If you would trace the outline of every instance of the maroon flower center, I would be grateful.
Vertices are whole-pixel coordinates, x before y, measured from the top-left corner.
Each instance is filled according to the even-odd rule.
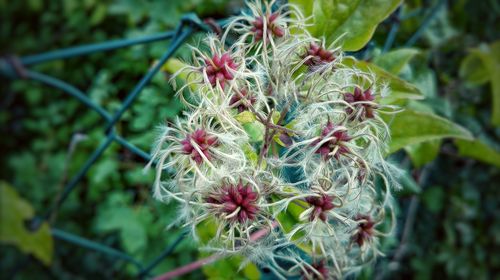
[[[250,94],[248,94],[247,90],[243,89],[240,93],[235,93],[231,98],[229,104],[232,107],[236,106],[236,107],[240,113],[249,109],[249,105],[254,105],[256,101],[256,97]]]
[[[219,145],[216,137],[208,134],[204,129],[198,129],[192,133],[187,135],[185,139],[181,141],[183,154],[191,155],[191,157],[197,164],[201,164],[203,162],[203,158],[202,154],[207,158],[205,159],[211,160],[210,148]],[[197,147],[196,149],[195,144]]]
[[[317,149],[315,153],[320,154],[324,160],[329,160],[333,155],[338,161],[340,155],[349,153],[349,149],[343,144],[351,140],[352,139],[348,134],[346,130],[342,129],[330,122],[328,122],[326,126],[322,131],[320,137],[311,144],[311,146],[315,146],[322,141],[324,143]],[[325,141],[325,139],[329,139]]]
[[[311,43],[304,57],[310,57],[303,63],[306,65],[312,67],[310,66],[315,66],[326,63],[334,61],[335,59],[333,52],[326,50],[320,46],[315,43]]]
[[[313,267],[315,271],[313,271],[310,267],[306,268],[307,273],[303,275],[303,279],[312,280],[321,279],[325,280],[328,279],[328,275],[329,273],[328,269],[324,260],[322,260],[322,261],[314,263],[311,266]],[[319,273],[320,275],[317,274]]]
[[[312,221],[319,217],[324,223],[327,219],[327,212],[335,207],[333,203],[333,197],[325,194],[321,194],[319,197],[315,196],[307,197],[306,200],[310,205],[314,207],[314,208],[310,216],[310,221]]]
[[[374,234],[374,228],[375,224],[369,215],[359,215],[354,219],[358,222],[358,226],[356,231],[352,238],[352,240],[356,242],[360,248],[366,242],[370,240]]]
[[[216,54],[210,59],[205,60],[206,67],[205,68],[210,84],[215,87],[217,83],[218,81],[223,90],[225,86],[225,82],[234,79],[233,71],[238,67],[237,65],[228,53],[223,53],[220,57]]]
[[[212,194],[207,198],[207,202],[214,205],[217,212],[220,217],[225,218],[232,222],[237,222],[242,223],[248,220],[253,220],[259,210],[257,203],[258,193],[252,190],[250,184],[243,185],[241,181],[236,185],[223,185],[218,192]]]
[[[373,102],[375,98],[372,94],[371,89],[364,90],[363,92],[361,88],[356,87],[353,93],[347,93],[343,96],[345,101],[353,106],[357,109],[362,109],[363,111],[360,116],[360,118],[374,118],[374,111],[375,107],[372,104],[362,103],[359,102]],[[349,107],[345,110],[347,114],[351,115],[355,111]]]
[[[279,15],[280,14],[276,12],[268,15],[266,12],[265,19],[261,16],[257,17],[252,23],[251,31],[254,32],[254,36],[256,41],[258,41],[262,39],[264,35],[264,20],[266,20],[267,30],[267,37],[275,36],[276,37],[280,37],[284,36],[284,30],[275,22]],[[270,38],[265,38],[268,39]]]

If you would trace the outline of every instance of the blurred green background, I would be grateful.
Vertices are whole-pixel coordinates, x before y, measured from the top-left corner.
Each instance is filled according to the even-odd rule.
[[[491,123],[493,94],[500,94],[491,83],[499,78],[500,49],[492,43],[500,38],[500,4],[496,1],[448,0],[438,9],[429,26],[416,43],[414,57],[404,63],[399,75],[417,85],[427,97],[424,103],[431,110],[466,127],[488,147],[472,146],[485,151],[479,156],[455,141],[429,142],[399,152],[391,157],[413,175],[404,191],[397,194],[399,224],[395,236],[383,241],[387,257],[379,259],[373,267],[363,271],[360,277],[368,279],[428,279],[432,278],[491,279],[500,276],[500,129]],[[59,91],[28,80],[8,80],[0,75],[0,154],[2,187],[15,190],[28,204],[21,207],[20,199],[2,192],[2,228],[8,216],[30,217],[29,207],[39,216],[52,205],[69,179],[77,172],[104,136],[101,118],[75,100]],[[82,0],[45,1],[41,0],[14,1],[0,0],[0,53],[23,56],[75,45],[128,37],[132,38],[173,29],[185,12],[195,12],[201,17],[221,18],[239,12],[243,1],[215,0],[152,1],[124,0],[110,1]],[[143,173],[144,161],[114,143],[99,159],[68,199],[50,219],[50,226],[120,249],[144,264],[152,260],[178,237],[181,229],[164,229],[175,216],[175,204],[165,205],[153,200],[150,192],[153,172]],[[110,112],[116,111],[127,94],[166,49],[168,42],[158,42],[103,53],[40,64],[32,69],[63,79],[82,90],[95,102]],[[17,243],[0,238],[0,275],[8,279],[70,279],[135,278],[137,267],[114,258],[55,239],[53,255],[49,259],[41,241],[28,250]],[[149,151],[157,125],[178,115],[183,109],[168,82],[168,74],[162,73],[155,77],[117,126],[117,132],[139,148]],[[395,22],[401,22],[393,48],[401,47],[419,28],[438,0],[411,0],[379,26],[371,42],[362,52],[362,58],[376,62]],[[152,271],[156,275],[198,259],[196,243],[185,239],[172,254]],[[492,56],[485,59],[494,63],[496,71],[486,71],[472,54],[474,49]],[[205,277],[200,270],[188,275],[184,279],[199,279]],[[189,50],[184,44],[175,55],[189,57]],[[201,39],[195,35],[189,42],[195,44]]]

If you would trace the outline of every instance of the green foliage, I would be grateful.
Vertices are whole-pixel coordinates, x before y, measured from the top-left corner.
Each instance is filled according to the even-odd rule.
[[[432,162],[438,155],[440,149],[441,143],[441,139],[431,140],[422,142],[417,144],[409,145],[405,146],[405,150],[408,154],[415,168],[421,168],[426,164]]]
[[[412,48],[400,48],[402,49],[397,49],[381,55],[374,57],[373,63],[377,65],[392,74],[397,75],[401,72],[404,67],[408,64],[413,57],[419,53],[419,50]]]
[[[203,266],[203,271],[208,278],[212,280],[227,279],[236,279],[240,280],[247,279],[260,279],[260,272],[254,264],[244,262],[244,259],[241,255],[228,258],[222,258],[210,264]],[[197,226],[197,232],[200,238],[201,243],[205,244],[215,236],[217,229],[216,222],[212,220],[205,220]],[[210,253],[203,252],[199,254],[201,258],[207,257],[211,255]]]
[[[312,16],[311,26],[308,28],[312,35],[318,37],[324,36],[328,44],[338,40],[343,49],[347,51],[355,51],[360,49],[368,43],[372,36],[378,24],[390,15],[398,6],[402,2],[399,0],[357,0],[353,1],[349,0],[320,0],[316,1],[302,0],[293,0],[289,2],[298,6],[302,11],[305,17]]]
[[[49,226],[47,222],[43,222],[39,228],[32,232],[24,224],[34,217],[34,211],[30,203],[19,196],[15,189],[4,182],[0,182],[0,204],[1,208],[0,215],[0,242],[14,245],[24,253],[31,254],[47,266],[51,264],[53,256],[53,241]]]
[[[500,41],[497,41],[489,45],[483,44],[477,48],[470,50],[470,54],[463,59],[460,68],[460,75],[468,82],[472,84],[482,84],[488,81],[491,83],[492,101],[492,124],[499,126],[500,124]]]
[[[500,153],[498,149],[493,148],[480,139],[476,139],[472,141],[469,141],[457,139],[455,142],[458,148],[459,154],[465,157],[473,158],[486,163],[491,164],[500,168]]]
[[[392,139],[389,149],[391,153],[409,145],[422,143],[427,141],[453,137],[461,139],[470,140],[473,138],[469,131],[461,126],[446,119],[433,114],[415,111],[407,109],[399,114],[390,122],[390,124]]]

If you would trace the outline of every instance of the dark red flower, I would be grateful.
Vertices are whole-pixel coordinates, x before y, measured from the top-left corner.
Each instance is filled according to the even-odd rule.
[[[201,164],[203,162],[203,158],[200,152],[201,151],[205,157],[209,160],[211,160],[210,148],[219,145],[216,137],[208,134],[204,129],[198,129],[192,133],[187,135],[185,139],[181,141],[183,154],[191,155],[191,157],[197,164]],[[199,151],[194,146],[192,142],[199,148]]]
[[[334,61],[335,59],[333,52],[326,50],[320,46],[315,43],[311,43],[304,57],[310,57],[303,63],[306,65],[311,67],[312,66],[317,66],[326,63]]]
[[[357,104],[355,103],[362,102],[372,102],[376,98],[372,95],[371,88],[364,91],[359,87],[355,87],[354,93],[346,93],[344,96],[344,100],[348,103],[355,107],[358,111],[360,109],[364,111],[360,116],[360,118],[374,118],[374,110],[376,107],[370,104],[363,103]],[[351,107],[346,108],[346,113],[350,115],[355,111]]]
[[[271,36],[280,37],[284,36],[284,31],[282,27],[281,27],[275,22],[279,15],[276,11],[275,13],[269,14],[266,13],[265,17],[267,28],[267,32],[268,40]],[[252,26],[251,31],[254,32],[254,36],[256,41],[262,40],[264,33],[264,19],[261,15],[252,22]]]
[[[321,196],[315,196],[307,197],[306,200],[310,205],[314,206],[314,210],[312,212],[310,216],[310,221],[312,221],[317,218],[319,218],[323,221],[327,221],[327,212],[335,207],[333,203],[333,197],[325,194],[321,194]]]
[[[237,222],[242,223],[248,220],[253,220],[259,210],[257,203],[258,193],[252,190],[251,184],[244,185],[241,181],[236,185],[222,185],[220,189],[207,197],[207,202],[216,205],[223,207],[214,207],[218,212],[219,215],[224,218],[229,217],[230,222]]]
[[[314,263],[311,266],[313,267],[315,271],[308,267],[306,268],[307,272],[308,273],[303,274],[303,279],[312,280],[320,279],[324,280],[328,279],[329,273],[328,269],[324,260],[320,260],[322,261]],[[321,276],[318,275],[319,272]]]
[[[212,59],[206,59],[205,62],[206,66],[205,68],[208,79],[211,85],[215,87],[218,81],[223,90],[225,86],[225,82],[234,79],[234,76],[232,72],[234,70],[238,67],[237,65],[228,53],[223,53],[220,57],[216,54],[213,55]]]
[[[250,103],[250,105],[254,105],[256,101],[256,97],[254,95],[248,94],[247,90],[243,89],[239,94],[235,93],[231,98],[229,104],[232,108],[234,104],[240,113],[246,110],[248,110],[248,108],[247,104]]]
[[[373,237],[374,233],[374,228],[375,224],[369,215],[363,215],[359,214],[361,215],[356,216],[355,220],[358,221],[358,226],[352,238],[352,240],[358,244],[358,246],[362,247],[364,243],[368,241]]]
[[[322,131],[321,136],[310,145],[315,146],[326,138],[330,139],[326,141],[316,150],[316,154],[321,154],[324,160],[329,160],[332,156],[332,152],[337,149],[333,156],[338,160],[340,155],[349,153],[349,149],[342,143],[352,140],[351,139],[346,130],[340,129],[339,130],[337,126],[330,122],[328,122],[326,126]]]

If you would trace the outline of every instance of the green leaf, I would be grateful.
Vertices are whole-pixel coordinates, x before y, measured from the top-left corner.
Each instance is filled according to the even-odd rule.
[[[394,50],[381,55],[376,57],[373,61],[373,63],[379,66],[390,73],[395,75],[399,74],[405,65],[407,65],[412,58],[420,52],[416,49],[412,48],[401,48],[403,49]]]
[[[210,279],[218,280],[219,279],[260,279],[260,273],[256,265],[250,262],[241,269],[241,264],[245,259],[241,256],[232,256],[226,258],[220,259],[213,263],[205,265],[202,268],[205,275]],[[217,230],[217,223],[215,219],[207,219],[196,226],[196,231],[198,236],[203,244],[207,244],[216,234]],[[200,253],[201,258],[207,257],[212,253]]]
[[[455,141],[458,148],[458,151],[461,156],[469,157],[486,163],[491,164],[500,168],[500,151],[490,146],[480,139],[476,139],[471,141],[461,140],[459,139]]]
[[[396,114],[393,120],[389,124],[391,130],[392,140],[389,146],[389,152],[392,153],[407,146],[425,142],[428,141],[446,138],[454,138],[470,140],[473,138],[470,132],[461,126],[434,114],[425,112],[419,112],[408,109],[400,113]]]
[[[261,123],[257,121],[252,122],[244,124],[243,127],[245,131],[246,131],[250,138],[250,142],[262,142],[264,137],[265,130],[265,126]]]
[[[477,82],[482,82],[485,78],[478,77],[479,75],[486,74],[491,83],[492,97],[492,123],[497,126],[500,125],[500,41],[496,41],[489,45],[484,44],[472,50],[470,55],[476,56],[476,58],[470,58],[467,62],[467,58],[462,64],[462,67],[465,63],[464,69],[461,68],[461,74],[469,74],[473,69],[464,70],[466,66],[472,67],[471,64],[476,64],[476,72],[471,79]],[[477,67],[478,62],[476,61],[478,57],[481,61],[484,67],[484,69]]]
[[[419,168],[432,161],[437,157],[441,145],[441,141],[442,140],[438,139],[407,146],[404,148],[409,155],[414,167]]]
[[[442,209],[444,205],[443,204],[443,203],[445,199],[445,193],[442,188],[443,187],[436,186],[432,187],[431,187],[424,192],[421,196],[422,200],[424,204],[431,212],[435,213],[439,213]]]
[[[241,264],[245,259],[241,256],[232,256],[227,258],[219,260],[211,264],[203,266],[203,271],[207,278],[211,280],[231,279],[240,280],[244,280],[248,279],[252,280],[256,280],[260,279],[260,272],[256,265],[252,263],[247,263],[244,267],[240,268]]]
[[[310,206],[305,202],[301,201],[297,201],[294,203],[290,203],[285,211],[280,212],[277,217],[278,223],[279,221],[280,226],[285,233],[289,233],[300,221],[299,216]],[[307,244],[301,243],[297,243],[296,246],[305,252],[312,252],[312,248]],[[295,233],[292,239],[297,240],[304,236],[305,232],[301,231]]]
[[[351,57],[347,57],[343,60],[343,64],[349,67],[354,67],[364,71],[370,72],[374,73],[377,77],[377,83],[381,85],[387,85],[391,90],[391,95],[383,98],[380,103],[386,104],[390,104],[394,103],[398,100],[405,99],[421,99],[423,98],[422,94],[419,89],[415,86],[390,73],[386,71],[374,64],[369,62],[356,60]]]
[[[29,231],[24,223],[34,217],[34,211],[30,203],[20,197],[16,191],[5,182],[0,182],[0,241],[4,243],[11,244],[15,246],[23,252],[32,254],[45,265],[51,265],[53,254],[53,241],[49,226],[47,222],[43,222],[41,226],[34,232]]]
[[[371,38],[377,26],[394,11],[401,2],[401,0],[318,0],[314,1],[306,0],[290,0],[289,3],[294,4],[301,10],[305,17],[312,16],[311,26],[308,28],[312,35],[316,37],[324,36],[328,45],[342,36],[341,43],[345,51],[357,51],[366,45]]]
[[[489,81],[491,77],[490,76],[486,67],[480,58],[476,53],[472,52],[465,57],[462,61],[460,65],[459,74],[462,79],[465,79],[466,82],[472,85],[481,85]]]
[[[97,231],[106,232],[119,231],[120,239],[125,250],[130,253],[136,253],[147,246],[147,234],[145,225],[146,223],[141,219],[147,215],[147,211],[141,211],[143,208],[133,209],[126,205],[126,197],[120,193],[113,193],[108,199],[105,204],[100,207],[98,213],[95,226]]]

